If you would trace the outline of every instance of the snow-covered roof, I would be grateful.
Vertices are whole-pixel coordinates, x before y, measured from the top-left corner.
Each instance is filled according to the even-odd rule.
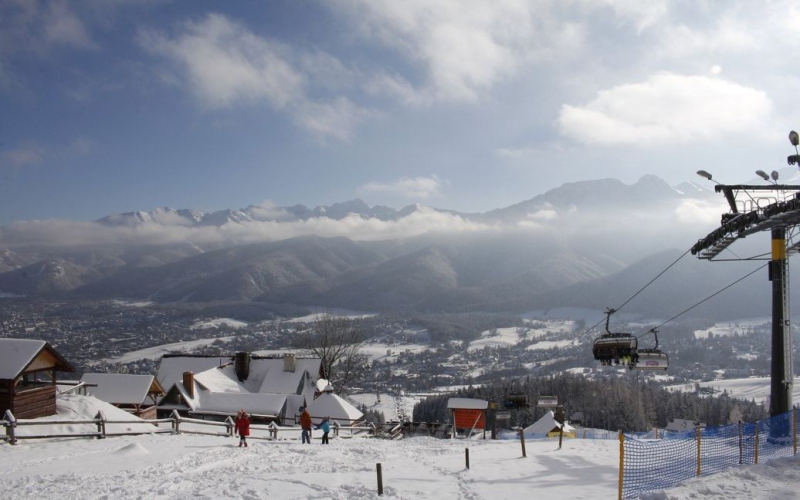
[[[233,358],[229,356],[164,356],[161,361],[158,372],[156,376],[159,382],[165,389],[182,380],[183,373],[190,371],[194,373],[198,373],[231,362]]]
[[[21,339],[0,339],[0,379],[7,380],[14,379],[22,373],[36,358],[45,348],[53,358],[57,369],[60,371],[75,371],[51,346],[45,342],[39,340]]]
[[[555,418],[553,411],[548,411],[543,417],[523,430],[524,434],[546,434],[556,429],[560,429],[561,425]],[[567,423],[564,423],[564,432],[573,432],[575,429]]]
[[[251,414],[293,417],[299,407],[313,398],[321,364],[321,360],[317,358],[306,358],[296,359],[294,372],[284,371],[284,358],[250,358],[248,377],[240,382],[238,378],[234,363],[229,362],[221,366],[212,365],[209,369],[194,372],[194,397],[188,397],[189,392],[183,385],[182,374],[186,367],[196,367],[200,365],[191,360],[223,360],[230,361],[229,357],[220,358],[170,357],[163,360],[170,363],[166,370],[175,370],[177,379],[172,385],[177,387],[189,407],[195,412],[234,414],[242,407]],[[166,368],[162,361],[162,369]]]
[[[359,420],[363,417],[363,413],[342,398],[332,393],[325,393],[312,401],[308,406],[308,410],[311,415],[314,422],[319,423],[325,417],[330,417],[331,421],[341,421],[341,423],[349,425],[352,421]]]
[[[448,400],[447,409],[477,409],[484,410],[488,408],[488,401],[484,400],[467,398],[450,398]]]
[[[96,398],[109,403],[116,404],[142,404],[150,391],[154,381],[154,377],[150,375],[114,374],[106,373],[85,373],[81,379],[84,382],[98,385],[89,389]]]

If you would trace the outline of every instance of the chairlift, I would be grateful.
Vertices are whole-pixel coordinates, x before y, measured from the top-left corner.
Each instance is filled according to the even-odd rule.
[[[639,349],[638,351],[633,369],[647,371],[667,370],[669,366],[669,362],[668,355],[660,350],[658,347],[659,343],[658,344],[657,330],[652,330],[655,337],[655,347],[651,349]]]
[[[610,332],[609,327],[610,316],[617,310],[609,308],[605,312],[607,316],[606,323],[606,333],[594,340],[593,347],[593,351],[594,359],[601,361],[602,366],[622,365],[631,368],[635,366],[635,362],[638,350],[638,341],[636,337],[629,333],[618,333]]]
[[[521,390],[518,379],[514,379],[510,383],[505,392],[503,406],[507,409],[516,409],[525,408],[530,406],[529,400],[527,394]],[[515,381],[517,386],[516,392],[514,388]]]

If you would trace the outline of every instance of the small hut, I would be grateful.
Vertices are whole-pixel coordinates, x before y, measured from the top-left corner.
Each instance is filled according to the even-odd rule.
[[[341,425],[351,425],[363,419],[363,413],[345,400],[337,395],[333,393],[333,387],[328,383],[324,389],[323,393],[312,401],[308,406],[308,410],[311,415],[314,424],[319,424],[326,417],[330,418],[331,423],[337,422]]]
[[[461,398],[448,398],[447,408],[451,411],[454,428],[454,436],[458,429],[469,429],[471,435],[473,430],[478,429],[483,430],[483,436],[485,440],[486,416],[488,405],[488,401],[479,399]]]
[[[80,380],[91,386],[95,386],[92,390],[93,395],[97,398],[145,419],[156,418],[156,404],[159,397],[163,396],[165,392],[154,376],[150,375],[118,374],[108,373],[86,373]]]
[[[0,339],[0,414],[4,414],[9,409],[16,418],[36,418],[56,414],[56,372],[74,372],[74,368],[52,347],[44,341],[24,339]]]
[[[526,437],[543,438],[558,437],[561,431],[562,424],[557,421],[553,411],[548,411],[545,415],[536,422],[525,428],[523,432]],[[576,438],[575,428],[565,422],[563,425],[563,433],[564,437]]]

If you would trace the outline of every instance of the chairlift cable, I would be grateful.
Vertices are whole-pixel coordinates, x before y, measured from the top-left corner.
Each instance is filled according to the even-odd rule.
[[[646,284],[629,298],[621,305],[613,310],[614,313],[626,305],[653,283],[675,265],[690,252],[690,248],[680,256]],[[595,324],[587,329],[582,333],[575,337],[570,343],[571,344],[582,338],[606,320],[606,318],[603,318]]]
[[[637,339],[647,334],[659,329],[663,326],[695,308],[731,287],[749,277],[769,265],[769,263],[766,263],[740,278],[698,302],[655,327],[652,328],[643,334],[638,336]]]
[[[651,280],[632,296],[621,305],[613,310],[617,312],[631,301],[643,291],[671,268],[679,262],[685,256],[690,253],[691,249],[688,249],[679,257],[668,266],[656,276]]]

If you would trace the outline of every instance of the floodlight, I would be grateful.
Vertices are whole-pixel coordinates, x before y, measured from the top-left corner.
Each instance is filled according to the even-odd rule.
[[[758,170],[754,173],[760,177],[765,180],[768,181],[770,180],[770,176],[765,172],[762,170]]]
[[[800,134],[799,134],[795,131],[791,131],[789,134],[789,139],[792,145],[796,147],[800,144]]]
[[[712,175],[706,171],[704,170],[700,170],[696,172],[697,174],[698,175],[708,180],[712,180]]]
[[[779,177],[779,175],[778,171],[774,170],[771,173],[771,179],[772,177],[773,181],[777,181]]]

